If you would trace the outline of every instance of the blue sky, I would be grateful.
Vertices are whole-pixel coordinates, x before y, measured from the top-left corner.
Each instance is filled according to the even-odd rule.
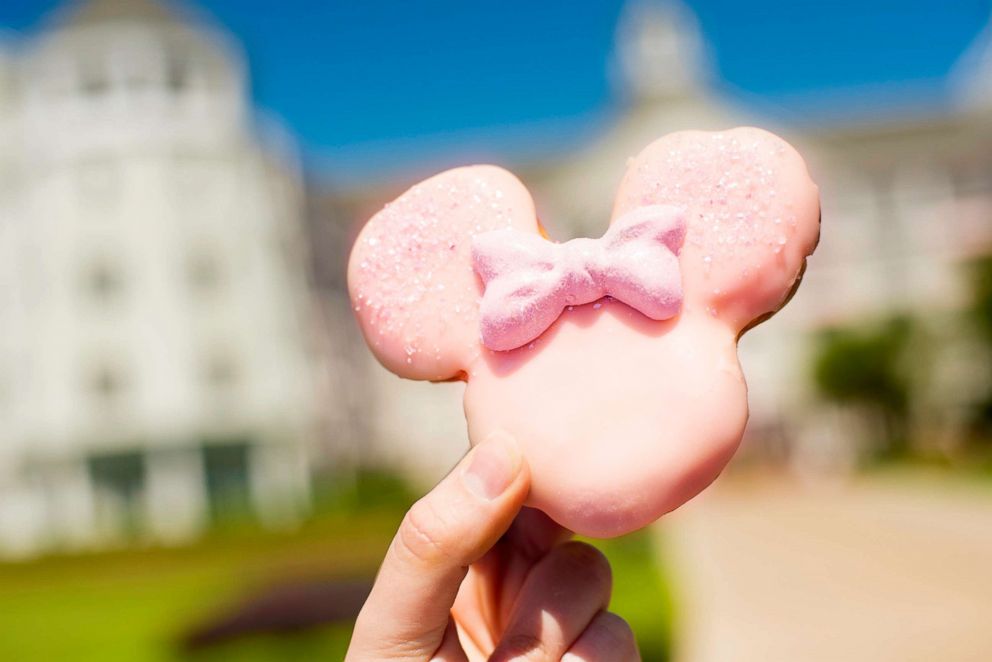
[[[453,0],[407,1],[201,0],[197,4],[245,44],[252,69],[257,104],[283,120],[299,138],[309,162],[334,177],[358,178],[420,160],[455,161],[462,153],[499,158],[529,158],[569,147],[607,124],[619,108],[608,70],[614,30],[623,0]],[[699,18],[723,88],[742,103],[764,106],[807,121],[823,121],[835,112],[884,106],[896,91],[910,89],[920,103],[940,99],[942,76],[988,20],[990,0],[687,0]],[[49,0],[3,0],[0,4],[0,26],[30,34],[56,2]]]

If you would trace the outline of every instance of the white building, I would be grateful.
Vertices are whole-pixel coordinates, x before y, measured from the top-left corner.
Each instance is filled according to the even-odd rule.
[[[40,34],[0,55],[0,551],[25,554],[43,548],[94,546],[132,535],[162,541],[182,540],[201,530],[214,511],[250,508],[266,521],[279,522],[300,514],[308,495],[308,450],[316,420],[315,382],[308,348],[311,325],[300,172],[287,142],[274,130],[263,148],[249,108],[245,67],[239,51],[222,35],[198,22],[185,22],[150,0],[94,0],[65,8]]]
[[[550,219],[566,221],[562,234],[596,234],[609,214],[613,195],[627,159],[658,136],[682,129],[720,129],[738,125],[761,125],[781,134],[800,149],[821,189],[823,220],[821,242],[809,265],[800,291],[779,316],[749,332],[741,342],[741,358],[749,383],[751,439],[791,446],[792,457],[802,463],[847,462],[855,452],[858,432],[842,414],[816,404],[809,384],[813,333],[827,326],[864,323],[899,312],[920,315],[938,340],[935,379],[912,395],[927,412],[934,439],[953,436],[961,424],[979,373],[955,333],[959,325],[952,317],[968,296],[963,262],[992,248],[992,49],[992,30],[986,30],[963,57],[954,74],[954,97],[941,109],[904,108],[819,123],[779,125],[779,121],[744,109],[715,85],[705,46],[691,12],[679,2],[633,0],[627,5],[617,33],[617,61],[627,105],[618,122],[595,141],[574,153],[565,162],[535,173],[534,193]]]
[[[554,161],[516,169],[533,194],[542,218],[556,240],[602,234],[628,159],[661,135],[684,129],[720,130],[740,125],[760,125],[787,137],[805,157],[821,190],[824,218],[821,241],[797,295],[779,316],[749,332],[741,342],[741,358],[749,383],[751,443],[788,448],[788,454],[801,465],[825,466],[848,463],[856,453],[858,429],[841,413],[817,403],[809,385],[813,333],[829,325],[864,322],[900,311],[921,315],[937,338],[936,374],[913,395],[927,412],[935,443],[958,432],[981,372],[974,369],[974,350],[958,341],[953,314],[967,294],[961,263],[992,248],[992,28],[986,30],[962,58],[952,77],[953,98],[939,110],[905,109],[879,117],[839,118],[830,124],[786,125],[746,109],[718,88],[695,17],[683,3],[664,0],[630,0],[617,28],[615,72],[623,106],[615,123],[590,142]],[[379,433],[396,442],[393,452],[401,464],[437,474],[438,467],[449,466],[466,445],[460,405],[461,386],[400,382],[377,366],[374,381],[378,385]]]

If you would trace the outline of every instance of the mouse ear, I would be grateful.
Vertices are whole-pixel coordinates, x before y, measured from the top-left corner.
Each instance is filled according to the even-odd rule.
[[[495,166],[473,166],[446,171],[414,186],[370,219],[357,238],[349,260],[348,281],[352,303],[364,335],[375,355],[386,368],[403,377],[438,381],[460,377],[480,352],[479,303],[483,288],[472,266],[471,244],[473,235],[506,227],[539,233],[532,197],[520,181],[508,172]]]
[[[644,149],[630,164],[618,192],[612,219],[646,205],[671,204],[684,209],[688,229],[679,260],[685,296],[683,311],[702,308],[739,330],[783,305],[817,241],[819,232],[819,191],[810,178],[803,160],[787,142],[768,132],[753,128],[739,128],[724,132],[680,132],[663,137]]]

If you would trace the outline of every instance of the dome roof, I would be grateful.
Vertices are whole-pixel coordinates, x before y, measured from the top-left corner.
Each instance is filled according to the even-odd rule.
[[[625,7],[619,22],[616,36],[618,64],[625,89],[636,96],[643,98],[675,97],[697,92],[707,74],[703,43],[697,20],[691,10],[677,0],[630,0]]]
[[[148,23],[177,23],[178,19],[168,6],[156,0],[83,0],[69,3],[65,8],[57,13],[56,24],[67,27],[94,25],[122,21]]]

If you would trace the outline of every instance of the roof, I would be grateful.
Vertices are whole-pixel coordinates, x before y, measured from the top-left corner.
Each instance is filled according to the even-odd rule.
[[[169,4],[160,0],[71,0],[55,12],[53,25],[64,28],[97,25],[113,22],[133,22],[157,24],[167,23],[172,24],[181,23],[182,19]]]
[[[949,80],[951,91],[958,101],[971,106],[977,105],[986,106],[992,103],[992,16],[988,22],[960,57],[949,74]]]

